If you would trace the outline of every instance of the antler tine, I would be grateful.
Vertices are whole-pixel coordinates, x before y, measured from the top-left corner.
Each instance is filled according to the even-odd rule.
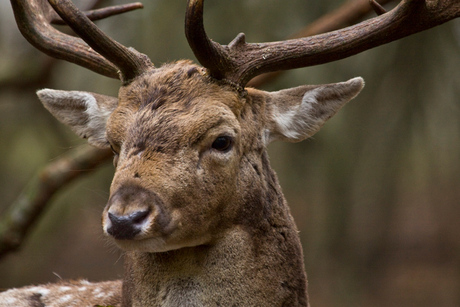
[[[252,44],[244,42],[244,36],[240,34],[234,41],[227,46],[222,46],[212,41],[206,36],[202,23],[202,14],[203,0],[189,0],[187,11],[186,31],[189,42],[198,60],[204,66],[210,71],[211,76],[244,87],[251,78],[263,73],[305,67],[336,61],[364,51],[439,25],[460,16],[460,0],[404,0],[390,12],[347,28],[310,37],[277,42]],[[196,29],[196,34],[190,33],[192,28]]]
[[[153,67],[153,65],[148,57],[138,52],[131,48],[126,47],[111,38],[104,33],[82,12],[69,0],[48,0],[51,5],[60,16],[88,45],[105,58],[119,68],[121,80],[126,83]]]
[[[139,2],[134,2],[136,3],[131,3],[120,5],[105,7],[100,9],[85,11],[85,15],[92,21],[94,21],[102,19],[127,12],[137,9],[143,8],[143,4]],[[60,18],[57,13],[50,22],[57,25],[66,25],[65,21]]]

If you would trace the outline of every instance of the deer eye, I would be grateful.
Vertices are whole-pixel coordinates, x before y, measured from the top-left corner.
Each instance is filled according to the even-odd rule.
[[[233,141],[232,137],[228,136],[220,136],[216,138],[212,144],[212,148],[218,151],[225,152],[229,151],[232,147],[233,143]]]
[[[112,152],[114,155],[118,155],[119,154],[115,149],[112,144],[111,146],[110,144],[110,148]]]

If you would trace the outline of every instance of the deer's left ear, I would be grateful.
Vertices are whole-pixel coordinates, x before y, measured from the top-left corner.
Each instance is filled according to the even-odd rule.
[[[333,116],[343,105],[358,95],[364,86],[364,79],[357,77],[345,82],[323,85],[312,86],[308,85],[269,93],[267,99],[268,123],[266,139],[267,144],[275,140],[282,140],[292,142],[296,142],[301,141],[315,134],[327,120]]]
[[[105,148],[110,146],[105,136],[106,126],[106,122],[110,115],[117,106],[118,102],[118,98],[88,92],[76,91],[68,91],[44,89],[37,92],[38,97],[43,104],[58,120],[67,125],[78,135],[83,138],[86,138],[91,145],[101,148]]]

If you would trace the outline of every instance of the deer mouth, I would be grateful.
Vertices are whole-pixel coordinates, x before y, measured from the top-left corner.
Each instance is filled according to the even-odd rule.
[[[202,245],[207,243],[212,240],[209,234],[208,236],[201,236],[193,239],[183,240],[176,240],[172,238],[162,236],[141,238],[130,240],[122,240],[114,238],[115,244],[121,249],[125,251],[130,251],[150,253],[158,253],[170,251],[188,247],[193,247]]]
[[[114,238],[115,244],[120,248],[125,251],[131,251],[146,252],[150,253],[155,252],[162,252],[170,250],[169,248],[166,248],[166,239],[161,237],[151,237],[147,238],[142,238],[131,240],[118,239]]]

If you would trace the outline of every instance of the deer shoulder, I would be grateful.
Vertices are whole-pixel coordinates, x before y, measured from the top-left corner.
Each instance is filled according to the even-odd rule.
[[[46,284],[37,286],[31,286],[15,289],[11,289],[7,291],[0,293],[0,306],[5,307],[10,306],[25,307],[48,306],[96,306],[94,302],[101,306],[121,306],[121,281],[109,281],[94,283],[89,282],[85,280],[80,280],[76,281],[64,281],[57,283]]]

